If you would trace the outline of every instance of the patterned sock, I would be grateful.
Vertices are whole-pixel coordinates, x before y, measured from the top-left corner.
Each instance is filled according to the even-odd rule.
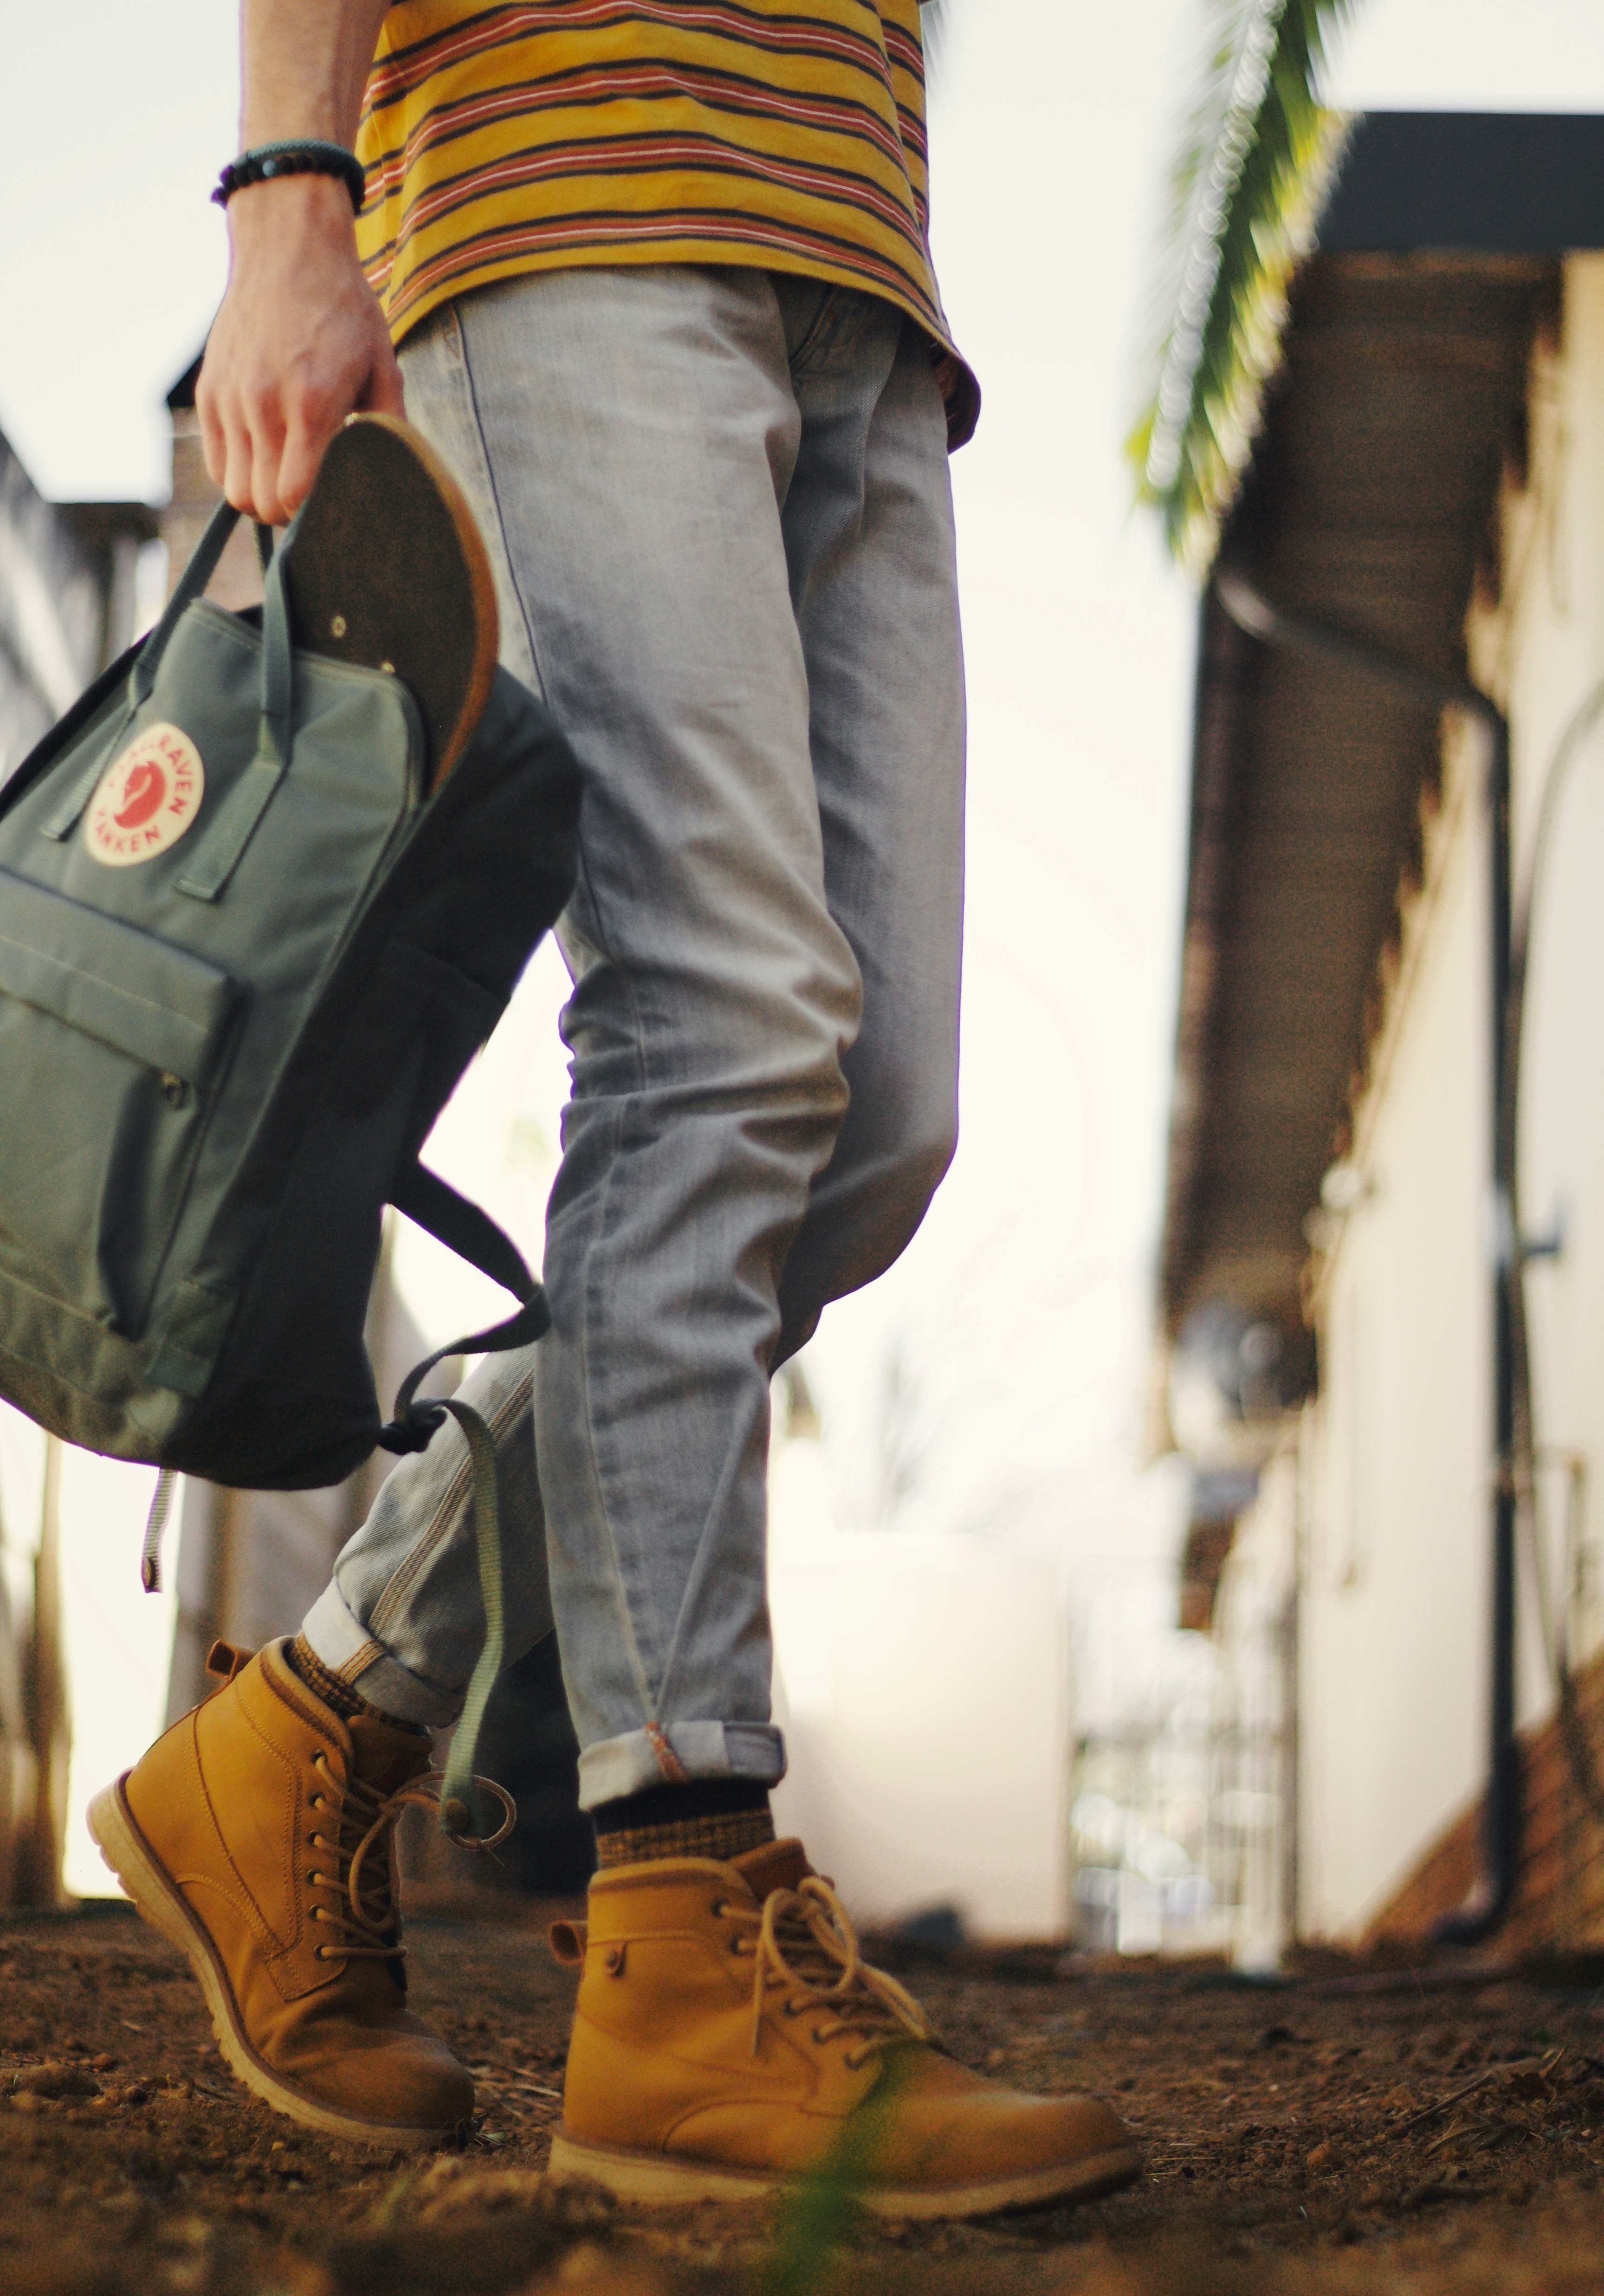
[[[284,1653],[290,1668],[323,1703],[348,1720],[364,1715],[377,1716],[391,1726],[404,1729],[416,1727],[373,1705],[323,1662],[302,1634],[297,1635]]]
[[[739,1778],[713,1778],[654,1786],[599,1806],[591,1813],[595,1827],[599,1866],[604,1868],[635,1863],[700,1857],[724,1862],[775,1839],[766,1785]]]

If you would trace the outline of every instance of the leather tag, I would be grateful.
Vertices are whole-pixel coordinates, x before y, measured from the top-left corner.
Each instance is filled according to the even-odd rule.
[[[252,1651],[231,1644],[220,1639],[211,1644],[205,1661],[207,1673],[214,1678],[219,1687],[225,1687],[250,1660],[255,1654]]]
[[[564,1966],[578,1967],[583,1964],[587,1946],[588,1924],[584,1921],[560,1920],[552,1923],[548,1933],[551,1948],[556,1959]]]

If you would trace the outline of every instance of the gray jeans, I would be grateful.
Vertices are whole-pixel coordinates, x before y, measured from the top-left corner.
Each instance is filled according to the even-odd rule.
[[[520,278],[447,306],[402,349],[410,416],[444,453],[466,489],[495,562],[506,665],[541,692],[569,733],[585,772],[579,884],[558,931],[574,987],[561,1022],[573,1078],[548,1218],[544,1273],[554,1326],[534,1351],[486,1360],[463,1391],[493,1419],[504,1473],[510,1658],[556,1627],[578,1739],[586,1808],[684,1772],[777,1781],[785,1756],[771,1716],[764,1528],[769,1376],[811,1333],[825,1304],[882,1273],[910,1240],[954,1148],[962,867],[962,689],[944,415],[922,337],[880,299],[757,270],[667,266],[577,270]],[[394,1472],[305,1625],[318,1655],[390,1712],[430,1725],[453,1718],[482,1637],[463,1442],[454,1423]]]

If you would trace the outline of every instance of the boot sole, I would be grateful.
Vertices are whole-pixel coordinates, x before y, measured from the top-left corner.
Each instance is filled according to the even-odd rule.
[[[1018,2175],[938,2188],[876,2185],[855,2194],[855,2205],[873,2215],[899,2219],[969,2218],[1098,2197],[1135,2182],[1143,2171],[1141,2155],[1133,2149],[1125,2148]],[[650,2205],[682,2205],[700,2202],[750,2202],[782,2190],[797,2179],[657,2153],[644,2153],[577,2140],[560,2127],[553,2136],[549,2173],[557,2181],[585,2180],[602,2185],[620,2200]]]
[[[372,2121],[337,2111],[286,2080],[256,2053],[244,2031],[228,1979],[210,1939],[142,1833],[127,1803],[125,1776],[93,1798],[86,1822],[105,1864],[127,1891],[142,1918],[184,1955],[203,1992],[221,2053],[237,2079],[257,2097],[300,2125],[341,2140],[396,2149],[436,2149],[459,2134],[457,2126],[432,2128]]]

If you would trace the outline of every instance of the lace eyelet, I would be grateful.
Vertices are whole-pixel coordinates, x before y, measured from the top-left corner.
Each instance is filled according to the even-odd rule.
[[[321,1944],[314,1948],[314,1957],[321,1960],[331,1957],[330,1949]]]
[[[739,1934],[732,1938],[730,1945],[730,1951],[738,1957],[743,1956],[746,1950],[745,1941]]]
[[[709,1909],[710,1916],[716,1920],[723,1920],[727,1911],[727,1901],[722,1898],[712,1900]]]
[[[806,2004],[789,2000],[783,2005],[782,2013],[788,2019],[793,2019],[805,2013]]]
[[[855,2072],[862,2069],[866,2058],[863,2053],[855,2051],[846,2054],[843,2062],[847,2070]]]

